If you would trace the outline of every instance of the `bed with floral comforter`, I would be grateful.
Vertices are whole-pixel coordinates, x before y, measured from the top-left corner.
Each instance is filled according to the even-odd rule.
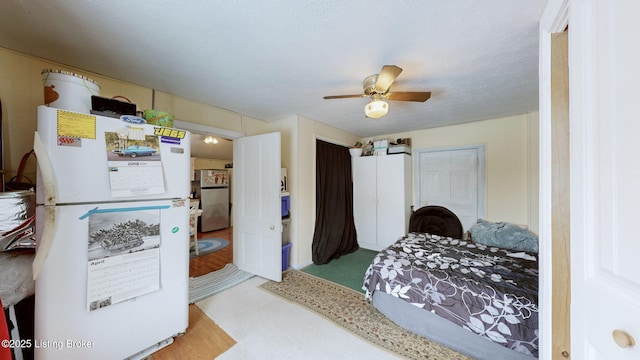
[[[381,291],[445,318],[465,329],[510,349],[538,357],[538,267],[537,254],[494,247],[472,242],[423,233],[410,233],[380,252],[366,271],[364,283],[367,298],[371,299],[373,292]]]

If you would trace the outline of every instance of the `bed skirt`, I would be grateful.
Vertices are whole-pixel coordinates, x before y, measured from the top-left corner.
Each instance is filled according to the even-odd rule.
[[[372,305],[395,323],[408,330],[444,345],[454,350],[479,360],[535,360],[535,357],[510,349],[479,336],[441,317],[426,310],[421,309],[407,302],[381,291],[374,291],[372,298]]]

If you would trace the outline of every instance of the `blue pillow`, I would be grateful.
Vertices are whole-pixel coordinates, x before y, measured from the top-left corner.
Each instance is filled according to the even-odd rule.
[[[491,222],[479,219],[478,222],[470,227],[471,239],[476,243],[513,250],[533,252],[538,253],[538,236],[533,233],[514,224],[502,222]]]

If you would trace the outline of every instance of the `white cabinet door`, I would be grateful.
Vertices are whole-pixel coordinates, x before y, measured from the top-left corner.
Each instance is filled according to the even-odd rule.
[[[410,214],[410,206],[408,201],[408,195],[410,191],[410,171],[408,175],[406,170],[410,170],[410,157],[407,155],[389,155],[377,157],[377,173],[378,183],[377,189],[378,205],[377,209],[378,213],[377,220],[377,245],[382,248],[390,245],[407,233],[408,221]]]
[[[400,237],[406,234],[410,213],[410,187],[411,161],[409,155],[397,154],[398,155],[375,156],[352,158],[354,189],[354,217],[357,233],[359,246],[368,249],[379,250],[393,243]]]
[[[353,203],[354,221],[357,233],[357,240],[360,247],[367,248],[375,248],[377,231],[376,226],[377,213],[376,208],[377,201],[376,194],[377,183],[376,170],[376,157],[371,156],[367,157],[352,158],[353,196]]]

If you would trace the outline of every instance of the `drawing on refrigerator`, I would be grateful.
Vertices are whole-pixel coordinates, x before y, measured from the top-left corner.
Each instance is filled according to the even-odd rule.
[[[151,210],[141,210],[136,207],[103,212],[98,209],[90,211],[85,218],[89,221],[87,300],[87,309],[92,311],[140,296],[160,289],[160,269],[159,258],[160,236],[159,226],[160,216],[159,209]]]
[[[174,337],[184,333],[188,324],[189,198],[190,145],[187,131],[144,124],[133,124],[114,118],[72,112],[39,105],[34,147],[38,161],[36,189],[36,230],[37,248],[33,267],[36,282],[35,313],[35,341],[61,345],[35,347],[36,359],[86,359],[99,357],[107,359],[141,359],[172,342]],[[85,342],[92,346],[66,346]]]

